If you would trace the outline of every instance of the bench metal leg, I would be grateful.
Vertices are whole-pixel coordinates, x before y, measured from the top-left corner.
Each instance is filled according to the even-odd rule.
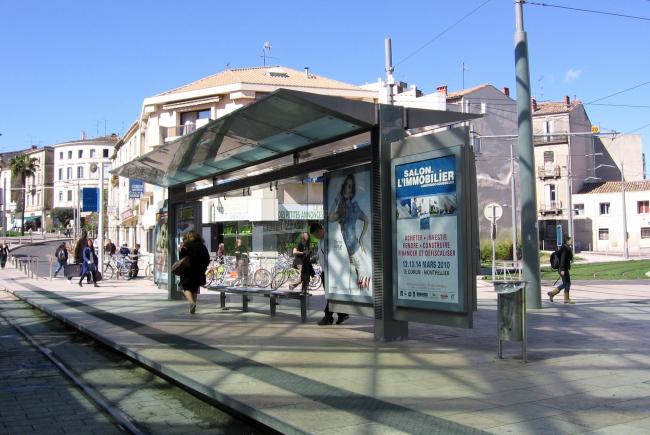
[[[247,295],[246,294],[242,294],[242,311],[244,312],[248,312],[248,305],[249,299]]]
[[[226,293],[224,292],[220,292],[220,306],[221,308],[225,308],[226,306]]]
[[[304,294],[300,296],[301,316],[301,322],[303,323],[307,323],[307,296],[308,295]]]
[[[272,317],[276,315],[276,306],[277,304],[275,295],[271,295],[273,296],[270,296],[270,314]]]

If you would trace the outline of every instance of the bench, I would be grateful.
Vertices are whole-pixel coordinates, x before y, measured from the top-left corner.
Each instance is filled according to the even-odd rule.
[[[273,318],[276,314],[276,307],[280,298],[300,300],[301,316],[301,323],[307,323],[307,306],[309,294],[301,291],[282,290],[278,290],[256,287],[236,287],[220,285],[205,287],[210,291],[216,291],[220,293],[220,304],[221,308],[226,308],[226,294],[237,294],[242,296],[242,312],[248,312],[248,303],[252,297],[262,297],[269,298],[270,314]]]

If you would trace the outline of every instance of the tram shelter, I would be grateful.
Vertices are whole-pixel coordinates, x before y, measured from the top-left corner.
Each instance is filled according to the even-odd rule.
[[[182,233],[193,229],[230,248],[239,238],[264,259],[271,253],[286,252],[312,221],[322,222],[326,232],[325,287],[331,310],[373,317],[376,340],[392,340],[408,338],[408,321],[423,322],[459,327],[472,327],[472,313],[476,308],[476,275],[478,263],[478,240],[474,159],[465,122],[479,115],[403,107],[279,89],[172,142],[166,143],[111,172],[117,175],[168,188],[168,210],[159,217],[167,219],[166,239],[157,240],[167,250],[166,268],[177,258]],[[170,300],[183,298],[172,274],[165,273]]]

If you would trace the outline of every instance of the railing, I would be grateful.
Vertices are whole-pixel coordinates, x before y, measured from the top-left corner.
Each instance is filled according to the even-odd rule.
[[[194,123],[188,123],[184,125],[173,126],[169,127],[165,126],[160,126],[160,133],[161,143],[163,143],[167,140],[173,138],[179,137],[190,133],[196,130],[196,127]]]
[[[538,166],[538,178],[542,179],[546,179],[551,178],[557,179],[561,178],[561,170],[560,166],[549,167],[547,166]]]
[[[540,136],[534,135],[534,145],[554,144],[563,143],[568,143],[568,135],[564,134],[559,134],[555,135],[544,135]]]
[[[540,204],[539,208],[539,212],[541,215],[552,214],[558,214],[558,215],[562,214],[562,202],[560,201],[551,201],[547,203]]]

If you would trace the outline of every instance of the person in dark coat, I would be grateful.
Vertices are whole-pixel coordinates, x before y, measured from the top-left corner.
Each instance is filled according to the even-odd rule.
[[[574,304],[569,295],[571,285],[570,272],[571,264],[573,260],[572,241],[571,237],[565,236],[563,243],[559,249],[558,252],[560,260],[558,269],[562,282],[562,284],[547,293],[551,302],[553,302],[553,297],[558,294],[562,290],[564,290],[564,304]]]
[[[0,266],[3,270],[4,269],[9,255],[9,244],[8,246],[6,239],[0,246]]]
[[[185,257],[189,257],[190,269],[186,274],[180,276],[179,286],[183,289],[184,294],[190,306],[189,310],[190,314],[195,314],[200,287],[206,284],[206,271],[210,263],[210,255],[201,236],[192,230],[184,235],[179,254],[179,260]]]
[[[82,287],[82,282],[84,277],[88,277],[89,281],[93,283],[96,288],[98,285],[95,281],[94,274],[97,270],[98,259],[94,249],[93,243],[91,239],[87,239],[87,246],[83,249],[82,254],[83,261],[82,264],[81,276],[79,282],[79,286]]]
[[[65,242],[62,242],[57,248],[55,252],[55,257],[58,263],[56,269],[54,273],[55,278],[60,270],[64,268],[68,261],[68,253]]]

